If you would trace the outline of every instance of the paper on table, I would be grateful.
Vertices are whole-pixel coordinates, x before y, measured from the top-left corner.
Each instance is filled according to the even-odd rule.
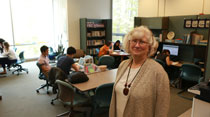
[[[180,62],[172,62],[172,65],[176,65]]]

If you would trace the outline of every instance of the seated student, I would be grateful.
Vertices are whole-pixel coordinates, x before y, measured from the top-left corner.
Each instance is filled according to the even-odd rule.
[[[158,54],[156,57],[156,59],[162,60],[167,66],[170,66],[171,65],[173,61],[170,60],[170,51],[168,50],[163,50],[162,53]]]
[[[0,53],[4,52],[3,51],[3,42],[5,42],[5,40],[1,38],[0,39]]]
[[[4,47],[3,52],[1,55],[3,56],[7,56],[9,58],[5,58],[0,61],[0,65],[1,64],[3,68],[3,72],[0,73],[1,74],[6,74],[6,65],[5,67],[6,63],[9,67],[12,63],[16,63],[17,62],[17,58],[15,53],[12,48],[11,50],[10,47],[10,46],[8,42],[3,42],[3,49]]]
[[[165,64],[165,66],[166,64],[165,69],[171,81],[172,80],[175,78],[175,74],[174,71],[175,73],[175,68],[171,67],[171,66],[173,62],[173,61],[170,60],[170,51],[166,49],[167,50],[164,50],[156,56],[156,59],[162,60]]]
[[[38,63],[41,64],[41,68],[43,73],[44,73],[47,78],[48,76],[48,74],[51,68],[51,66],[49,64],[49,57],[48,59],[49,50],[47,46],[43,45],[40,49],[41,53],[40,57],[38,59]]]
[[[120,47],[120,42],[121,41],[117,40],[114,45],[114,48],[112,49],[117,50],[121,50]]]
[[[72,67],[75,71],[79,71],[79,69],[77,65],[75,63],[73,59],[73,58],[76,53],[76,49],[73,47],[68,47],[66,56],[63,56],[58,59],[57,66],[58,67],[63,70],[66,74],[67,75],[69,75],[69,73]]]
[[[109,52],[113,52],[112,51],[110,48],[112,45],[113,44],[109,41],[105,42],[105,45],[100,48],[98,56],[101,57],[101,56],[109,54]]]

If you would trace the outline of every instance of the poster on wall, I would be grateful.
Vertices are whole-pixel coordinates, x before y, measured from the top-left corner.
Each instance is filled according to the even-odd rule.
[[[198,26],[200,28],[204,28],[205,26],[205,19],[199,19]]]
[[[210,23],[210,19],[207,19],[205,23],[205,28],[209,28]]]
[[[192,21],[192,28],[197,28],[198,26],[198,21],[199,20],[195,19],[193,20]]]
[[[184,27],[187,28],[191,28],[192,20],[190,19],[185,19]]]

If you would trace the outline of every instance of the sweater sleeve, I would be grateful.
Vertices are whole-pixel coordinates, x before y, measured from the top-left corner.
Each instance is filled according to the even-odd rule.
[[[155,117],[167,117],[169,109],[170,101],[170,90],[169,83],[168,74],[167,76],[166,72],[160,72],[159,71],[158,76],[156,80],[156,84],[157,82],[156,86],[157,90],[156,88],[156,100],[155,113]]]

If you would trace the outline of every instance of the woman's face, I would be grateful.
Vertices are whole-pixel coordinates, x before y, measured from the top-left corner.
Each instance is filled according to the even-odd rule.
[[[149,50],[149,45],[148,41],[146,37],[144,37],[140,39],[135,39],[135,38],[131,40],[130,40],[129,44],[130,42],[130,49],[129,47],[131,55],[134,56],[142,56],[140,57],[145,56],[147,57]]]

